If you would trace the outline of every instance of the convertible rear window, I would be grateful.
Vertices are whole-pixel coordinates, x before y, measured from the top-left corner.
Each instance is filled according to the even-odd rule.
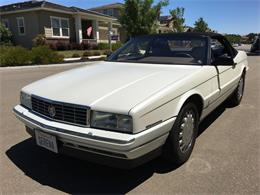
[[[164,36],[162,37],[158,36],[152,37],[146,36],[148,37],[141,37],[135,38],[131,40],[127,43],[120,49],[109,57],[108,61],[127,62],[145,63],[164,64],[176,64],[195,65],[199,65],[206,64],[207,58],[207,40],[203,37],[180,37],[170,36],[168,37]]]

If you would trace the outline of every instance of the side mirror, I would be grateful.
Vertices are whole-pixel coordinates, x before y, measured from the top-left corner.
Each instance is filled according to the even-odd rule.
[[[230,57],[225,56],[221,56],[217,58],[211,63],[214,65],[222,65],[233,66],[235,65],[234,60]]]

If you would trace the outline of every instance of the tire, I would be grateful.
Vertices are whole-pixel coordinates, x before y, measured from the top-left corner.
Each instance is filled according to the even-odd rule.
[[[245,75],[244,72],[240,79],[237,87],[233,93],[228,100],[228,104],[231,106],[238,106],[240,104],[243,97],[245,84]]]
[[[182,107],[181,111],[180,111],[164,146],[163,155],[166,160],[171,162],[177,165],[181,165],[182,164],[188,160],[192,152],[195,142],[197,135],[198,130],[199,118],[198,110],[195,104],[191,102],[189,102]],[[187,122],[185,124],[185,121],[189,121]],[[193,120],[193,125],[192,123]]]

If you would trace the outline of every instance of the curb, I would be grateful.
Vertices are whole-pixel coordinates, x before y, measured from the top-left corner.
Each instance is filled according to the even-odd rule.
[[[98,59],[104,58],[108,56],[104,55],[100,55],[98,56],[92,56],[84,57],[70,58],[64,58],[64,61],[67,62],[74,61],[74,62],[86,59],[91,60],[97,60],[98,62]]]
[[[8,67],[0,67],[0,71],[3,70],[16,70],[23,69],[40,68],[44,68],[55,67],[59,67],[76,66],[85,65],[89,64],[93,64],[94,63],[93,61],[91,62],[79,62],[69,63],[55,64],[39,65],[22,66]],[[95,62],[99,62],[100,61],[95,61]]]
[[[77,58],[64,58],[65,63],[66,62],[75,61],[79,61],[83,58],[79,57]]]

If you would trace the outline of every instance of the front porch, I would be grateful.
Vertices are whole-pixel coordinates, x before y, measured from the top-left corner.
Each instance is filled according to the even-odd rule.
[[[92,43],[111,43],[115,43],[120,40],[120,31],[119,33],[120,24],[111,20],[106,19],[94,18],[88,16],[84,16],[78,15],[76,16],[75,17],[75,24],[76,42],[80,44],[81,43],[85,42]]]

